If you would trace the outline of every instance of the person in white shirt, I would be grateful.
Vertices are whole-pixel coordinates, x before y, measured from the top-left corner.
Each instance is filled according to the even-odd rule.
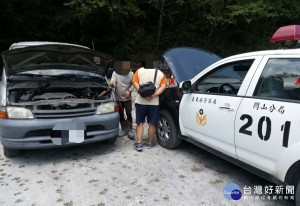
[[[150,81],[153,82],[156,88],[155,93],[151,95],[146,97],[142,97],[139,93],[136,98],[135,104],[136,110],[136,131],[137,141],[134,146],[137,151],[142,151],[143,147],[142,138],[144,129],[143,128],[144,123],[146,118],[149,126],[148,133],[149,138],[147,144],[147,148],[153,148],[153,142],[156,132],[156,126],[159,120],[159,96],[166,88],[167,84],[167,80],[165,74],[159,70],[157,72],[156,80],[154,83],[155,70],[157,69],[146,69],[142,67],[135,72],[134,76],[132,81],[135,88],[138,92],[140,84]]]
[[[117,74],[115,71],[113,72],[110,83],[109,83],[111,87],[114,87],[121,105],[120,109],[119,110],[120,118],[120,122],[122,130],[119,132],[118,136],[123,136],[127,135],[129,139],[134,140],[135,135],[132,131],[132,108],[131,93],[133,89],[132,80],[134,74],[133,73],[130,69],[124,69],[123,67],[122,71],[122,75]],[[124,110],[125,108],[127,118],[127,122],[124,116]]]

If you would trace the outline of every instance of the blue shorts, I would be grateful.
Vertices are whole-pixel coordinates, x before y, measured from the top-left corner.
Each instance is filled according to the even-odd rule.
[[[157,125],[159,121],[159,105],[143,105],[135,103],[136,109],[136,124],[142,123],[145,122],[145,118],[147,117],[147,122],[154,125]]]

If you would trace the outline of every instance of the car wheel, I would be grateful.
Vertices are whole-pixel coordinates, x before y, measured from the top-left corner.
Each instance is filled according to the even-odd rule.
[[[5,157],[9,158],[18,156],[20,152],[20,150],[16,149],[12,149],[4,147],[3,148]]]
[[[296,206],[300,206],[300,178],[299,178],[297,183],[295,185],[296,189],[295,198],[295,204]]]
[[[163,111],[160,111],[159,120],[159,122],[157,126],[157,130],[156,132],[158,143],[162,146],[166,148],[171,149],[175,148],[179,146],[182,140],[178,131],[177,130],[173,119],[169,112],[165,110],[161,110]]]

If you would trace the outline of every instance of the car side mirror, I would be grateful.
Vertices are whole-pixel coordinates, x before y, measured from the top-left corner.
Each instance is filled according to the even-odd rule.
[[[182,91],[184,94],[192,92],[191,91],[191,81],[187,80],[189,81],[185,81],[180,83],[179,87]]]

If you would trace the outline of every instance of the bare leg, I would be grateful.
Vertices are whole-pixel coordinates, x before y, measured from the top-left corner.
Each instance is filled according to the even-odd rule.
[[[142,142],[142,138],[144,129],[143,127],[144,123],[139,123],[138,125],[137,123],[136,129],[137,143],[141,143]]]
[[[149,124],[148,134],[149,138],[148,142],[150,143],[154,143],[153,142],[156,132],[156,125],[150,124],[149,122],[148,126]]]

